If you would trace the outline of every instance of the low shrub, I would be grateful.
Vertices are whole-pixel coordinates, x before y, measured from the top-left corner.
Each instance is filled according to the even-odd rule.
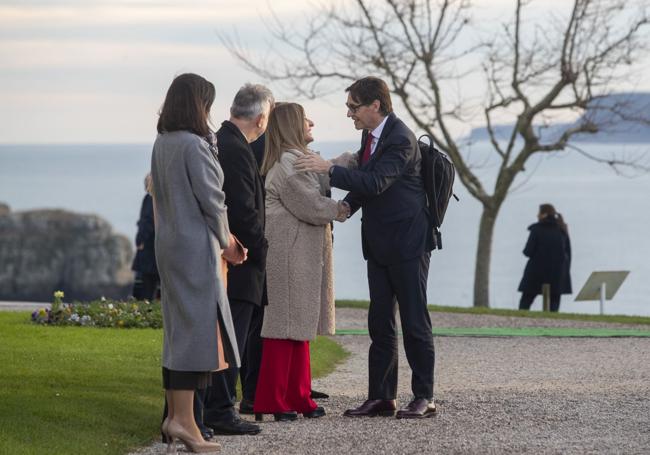
[[[57,290],[54,294],[54,299],[50,309],[42,308],[32,313],[31,318],[34,323],[62,326],[84,326],[122,328],[162,328],[162,316],[160,302],[138,301],[133,300],[127,301],[116,301],[103,298],[88,302],[63,303],[64,292]]]

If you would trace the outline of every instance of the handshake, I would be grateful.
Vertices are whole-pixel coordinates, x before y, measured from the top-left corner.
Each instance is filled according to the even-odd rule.
[[[341,200],[339,201],[338,202],[338,213],[335,219],[337,221],[342,222],[346,221],[349,218],[351,211],[350,205],[345,201]]]

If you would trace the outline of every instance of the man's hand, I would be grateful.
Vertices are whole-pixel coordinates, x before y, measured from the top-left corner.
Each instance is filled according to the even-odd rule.
[[[294,168],[299,172],[313,172],[321,174],[326,174],[332,166],[332,163],[324,159],[317,154],[312,153],[299,157],[298,157],[294,164]]]
[[[343,222],[347,220],[350,215],[351,211],[350,205],[345,201],[342,200],[338,202],[338,214],[336,218],[335,219],[336,221]]]

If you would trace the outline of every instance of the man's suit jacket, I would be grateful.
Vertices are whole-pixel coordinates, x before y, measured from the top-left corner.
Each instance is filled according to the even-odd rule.
[[[359,163],[359,167],[356,171],[335,165],[331,172],[330,182],[332,186],[349,191],[345,199],[350,205],[352,213],[362,207],[362,246],[365,259],[372,259],[382,265],[393,265],[420,256],[427,250],[428,222],[428,215],[425,192],[421,176],[421,156],[414,133],[391,112],[388,117],[374,152],[366,164]],[[364,131],[362,136],[361,149],[358,154],[360,161],[368,132]]]
[[[229,121],[224,121],[216,134],[219,160],[224,172],[224,182],[223,187],[226,197],[226,202],[230,230],[248,250],[248,260],[241,265],[228,267],[228,299],[244,301],[257,305],[261,305],[264,287],[266,258],[268,243],[264,236],[265,222],[265,200],[264,187],[255,157],[246,139],[237,126]]]

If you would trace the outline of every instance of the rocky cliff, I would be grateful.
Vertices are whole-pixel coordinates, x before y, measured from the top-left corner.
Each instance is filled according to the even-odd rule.
[[[73,213],[62,210],[40,210],[13,212],[5,204],[0,204],[0,300],[51,301],[54,290],[64,290],[65,301],[94,299],[104,296],[108,298],[124,298],[131,292],[132,274],[130,267],[133,253],[130,241],[125,236],[114,233],[110,224],[98,216]]]

